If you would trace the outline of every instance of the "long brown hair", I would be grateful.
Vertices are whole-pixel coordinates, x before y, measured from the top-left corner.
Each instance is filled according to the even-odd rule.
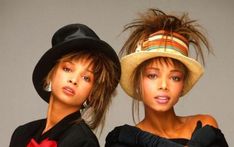
[[[58,65],[59,62],[66,60],[79,60],[86,59],[91,60],[91,63],[89,63],[93,66],[94,78],[94,84],[90,94],[90,99],[88,103],[89,107],[86,110],[86,112],[83,112],[87,119],[85,119],[91,129],[95,129],[100,126],[101,126],[101,131],[102,131],[105,121],[105,116],[111,102],[111,97],[115,94],[115,90],[119,81],[120,76],[119,73],[115,73],[115,71],[120,71],[120,67],[113,62],[105,55],[101,53],[95,52],[81,51],[79,52],[71,53],[64,56],[60,59],[57,62],[57,63],[48,74],[46,78],[45,79],[45,86],[50,81],[51,77],[56,69]],[[77,120],[78,123],[81,120]]]

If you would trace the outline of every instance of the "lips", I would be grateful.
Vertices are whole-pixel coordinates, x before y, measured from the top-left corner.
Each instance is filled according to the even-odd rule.
[[[167,96],[158,96],[156,97],[155,98],[157,103],[161,104],[165,104],[168,103],[168,102],[170,98]]]
[[[72,88],[68,86],[64,86],[66,87],[63,87],[63,92],[67,95],[71,96],[75,95],[75,90]]]

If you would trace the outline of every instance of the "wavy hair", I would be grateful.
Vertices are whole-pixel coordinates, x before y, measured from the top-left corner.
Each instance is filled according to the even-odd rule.
[[[101,127],[100,132],[101,134],[105,121],[105,119],[106,113],[108,109],[112,99],[111,99],[115,94],[116,88],[119,82],[120,76],[120,66],[113,62],[110,58],[103,54],[98,52],[94,52],[86,51],[85,50],[83,51],[67,54],[57,61],[57,63],[48,74],[44,81],[44,85],[46,85],[50,80],[58,66],[59,63],[64,61],[81,60],[91,60],[90,67],[92,64],[94,75],[94,84],[90,94],[90,99],[88,102],[88,107],[81,110],[82,114],[83,117],[88,124],[91,129],[95,129],[100,126]],[[78,119],[77,122],[78,122],[82,119]]]

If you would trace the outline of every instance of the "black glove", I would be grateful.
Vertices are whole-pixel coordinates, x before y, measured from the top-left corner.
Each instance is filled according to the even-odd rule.
[[[210,137],[206,139],[211,139],[209,140],[213,143],[209,143],[209,147],[228,147],[228,145],[225,138],[223,133],[222,133],[220,129],[210,126],[209,126],[215,134],[215,139]],[[204,141],[205,140],[201,141],[204,145]]]
[[[105,145],[105,147],[109,147],[113,144],[120,142],[118,141],[119,135],[120,132],[122,127],[120,125],[119,127],[115,127],[114,130],[113,130],[110,132],[108,134],[105,140],[106,140]]]
[[[112,131],[109,133],[106,139],[106,146],[104,147],[109,147],[108,145],[112,144],[113,143],[121,143],[126,144],[130,146],[150,147],[182,147],[184,146],[173,142],[169,140],[152,134],[148,132],[143,131],[138,128],[131,126],[127,125],[123,125],[125,126],[117,127]]]
[[[191,147],[209,147],[218,137],[216,132],[218,129],[213,127],[209,125],[207,125],[203,127],[202,128],[202,124],[200,120],[199,122],[198,120],[197,125],[193,133],[192,134],[191,140],[188,142],[188,146]]]
[[[223,133],[222,133],[220,129],[214,128],[216,135],[216,141],[212,143],[211,147],[229,147]]]

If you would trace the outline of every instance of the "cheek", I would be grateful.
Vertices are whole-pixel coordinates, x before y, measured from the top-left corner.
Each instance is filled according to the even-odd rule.
[[[143,79],[140,84],[141,84],[142,93],[143,95],[146,91],[147,93],[147,90],[149,86],[148,81]]]
[[[56,73],[52,76],[51,80],[53,84],[54,83],[57,83],[58,84],[65,80],[64,76],[62,74]]]
[[[156,88],[156,83],[151,80],[149,80],[145,79],[144,81],[143,79],[141,85],[142,89],[142,93],[143,97],[147,97],[148,96],[152,94],[150,93],[154,93]]]
[[[176,83],[178,84],[175,84],[175,86],[173,86],[174,88],[170,89],[174,91],[174,93],[180,97],[184,87],[184,84],[182,83]]]
[[[88,83],[84,81],[82,81],[79,85],[78,87],[80,91],[84,92],[85,94],[89,94],[91,91],[93,87],[93,83]]]
[[[54,81],[57,81],[62,79],[63,77],[63,73],[58,69],[51,75],[51,79]]]
[[[90,94],[93,87],[93,85],[87,85],[86,90],[87,88],[87,93]]]

